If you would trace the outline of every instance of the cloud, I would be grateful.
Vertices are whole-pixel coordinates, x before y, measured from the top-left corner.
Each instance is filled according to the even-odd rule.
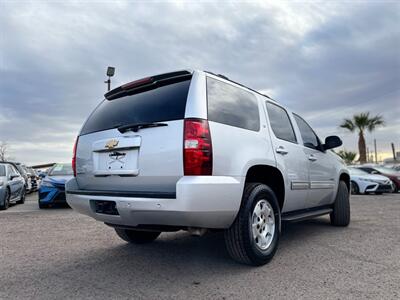
[[[343,137],[347,149],[356,149],[356,136],[337,128],[344,117],[363,111],[382,114],[386,120],[387,126],[366,137],[370,145],[374,136],[383,151],[389,151],[392,140],[400,150],[400,56],[400,31],[397,25],[400,18],[400,5],[396,2],[291,4],[287,2],[211,3],[178,2],[174,3],[114,1],[110,2],[84,2],[53,3],[42,2],[2,2],[0,12],[0,140],[7,140],[13,147],[13,157],[30,164],[51,161],[69,161],[71,154],[73,140],[85,119],[101,99],[105,90],[104,77],[106,65],[116,66],[116,75],[113,79],[113,86],[149,75],[185,68],[196,68],[224,74],[234,80],[270,94],[279,101],[305,117],[320,135],[339,134]]]

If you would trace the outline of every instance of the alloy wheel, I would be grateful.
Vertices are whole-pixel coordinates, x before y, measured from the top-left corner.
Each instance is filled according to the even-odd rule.
[[[254,208],[252,215],[252,235],[255,243],[257,247],[261,250],[266,250],[271,245],[275,232],[275,220],[274,211],[272,207],[267,200],[262,199],[258,201]]]

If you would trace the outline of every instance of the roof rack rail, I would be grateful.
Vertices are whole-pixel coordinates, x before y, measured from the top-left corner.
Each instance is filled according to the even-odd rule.
[[[230,79],[226,76],[221,74],[216,74],[212,72],[208,71],[205,71],[205,72],[221,78],[226,80],[243,87],[256,93],[263,96],[275,101],[277,101],[276,100],[267,95],[257,91],[244,85],[234,81]]]

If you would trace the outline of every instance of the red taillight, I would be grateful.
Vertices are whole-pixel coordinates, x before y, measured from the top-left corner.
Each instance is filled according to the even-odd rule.
[[[153,82],[153,78],[151,77],[147,77],[145,78],[130,82],[121,86],[121,87],[123,90],[127,90],[143,85],[148,84]]]
[[[197,119],[185,119],[184,126],[184,150],[183,154],[184,158],[184,175],[212,175],[212,148],[211,137],[208,122],[207,120]]]
[[[76,177],[76,153],[79,136],[78,138],[77,136],[73,149],[72,166],[74,176]]]

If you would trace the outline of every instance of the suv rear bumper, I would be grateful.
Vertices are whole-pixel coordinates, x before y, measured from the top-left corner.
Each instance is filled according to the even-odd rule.
[[[154,225],[164,225],[188,227],[217,228],[229,228],[233,222],[240,207],[244,182],[244,178],[240,177],[212,176],[184,176],[177,183],[175,197],[156,197],[154,193],[149,197],[129,197],[128,193],[122,193],[123,196],[115,196],[105,192],[103,196],[99,191],[90,192],[85,190],[79,190],[75,178],[68,181],[66,185],[67,201],[72,208],[81,213],[92,217],[102,222],[125,226]],[[115,201],[119,215],[96,213],[94,200],[107,201]]]

